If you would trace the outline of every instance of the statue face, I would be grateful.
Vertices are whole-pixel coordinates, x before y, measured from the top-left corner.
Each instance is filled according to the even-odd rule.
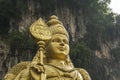
[[[52,36],[52,38],[48,44],[47,49],[47,55],[49,58],[58,59],[63,59],[61,60],[65,59],[66,59],[66,58],[69,53],[69,43],[68,39],[65,35],[61,34],[56,34]]]

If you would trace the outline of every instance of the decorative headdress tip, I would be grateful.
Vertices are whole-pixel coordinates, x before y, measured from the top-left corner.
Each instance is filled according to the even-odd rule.
[[[63,34],[67,36],[69,39],[69,36],[67,32],[67,31],[63,25],[63,23],[59,20],[57,16],[53,15],[52,15],[47,23],[48,27],[49,25],[50,30],[52,33],[52,35],[57,34]]]

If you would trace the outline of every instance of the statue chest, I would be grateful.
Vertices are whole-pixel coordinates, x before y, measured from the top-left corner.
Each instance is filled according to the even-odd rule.
[[[46,70],[46,76],[47,80],[83,80],[81,74],[76,70],[72,70],[66,71],[56,67],[50,66],[45,66]]]

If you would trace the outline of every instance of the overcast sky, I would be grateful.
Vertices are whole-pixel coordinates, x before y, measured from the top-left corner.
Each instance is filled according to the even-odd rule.
[[[111,0],[111,4],[109,5],[111,9],[112,7],[112,11],[116,13],[120,14],[120,0]]]

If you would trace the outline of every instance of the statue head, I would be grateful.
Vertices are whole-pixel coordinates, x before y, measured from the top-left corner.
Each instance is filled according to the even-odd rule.
[[[59,21],[57,17],[53,15],[54,16],[51,16],[49,21],[47,22],[47,26],[48,25],[52,36],[50,40],[48,42],[46,46],[46,55],[47,59],[52,58],[53,59],[57,59],[64,60],[65,61],[67,65],[69,65],[73,67],[73,65],[70,59],[69,54],[69,49],[70,51],[69,44],[69,36],[67,32],[67,31],[63,25],[64,24],[60,21]]]
[[[69,37],[67,32],[62,23],[63,22],[60,22],[56,16],[51,16],[49,22],[48,20],[47,24],[49,27],[50,31],[52,35],[51,39],[48,41],[48,43],[46,47],[46,54],[47,58],[59,59],[64,60],[66,59],[69,53]]]

